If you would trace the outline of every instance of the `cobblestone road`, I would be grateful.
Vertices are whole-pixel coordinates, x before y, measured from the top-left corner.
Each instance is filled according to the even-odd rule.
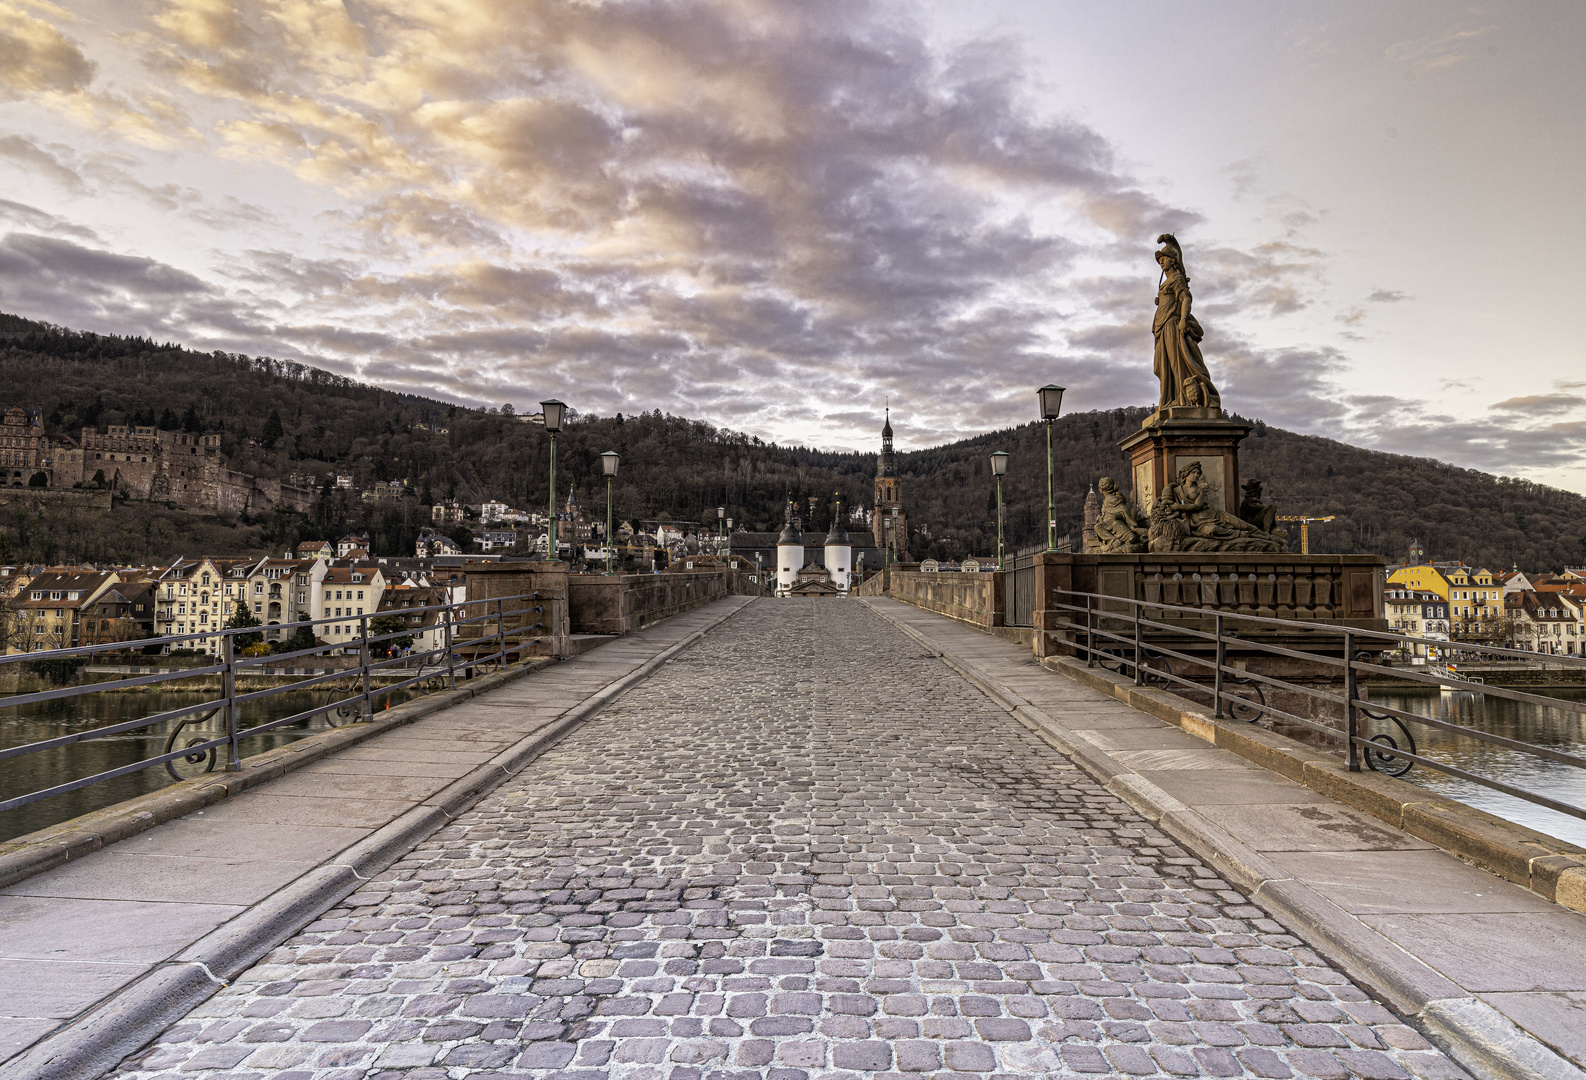
[[[1158,1076],[1455,1077],[1464,1075],[1299,941],[911,641],[856,601],[758,601],[327,915],[123,1065],[117,1076],[294,1080],[514,1076],[690,1080],[934,1073]]]

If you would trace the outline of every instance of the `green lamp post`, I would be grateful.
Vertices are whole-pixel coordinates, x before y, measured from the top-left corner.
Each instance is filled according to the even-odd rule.
[[[1004,508],[1002,486],[1002,479],[1006,472],[1009,455],[1006,451],[996,451],[991,456],[992,471],[996,481],[997,503],[997,562],[999,570],[1005,569],[1004,560]]]
[[[1059,414],[1065,388],[1054,384],[1048,384],[1038,390],[1042,418],[1046,424],[1047,434],[1048,496],[1048,551],[1056,551],[1055,474],[1053,451],[1053,425]]]
[[[616,451],[608,451],[601,455],[603,472],[607,481],[607,512],[605,537],[607,574],[613,573],[613,504],[612,491],[614,478],[617,474],[621,456]]]

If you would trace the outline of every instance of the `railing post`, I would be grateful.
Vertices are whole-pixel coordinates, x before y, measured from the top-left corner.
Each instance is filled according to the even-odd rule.
[[[1134,625],[1134,685],[1143,687],[1144,683],[1142,668],[1143,656],[1143,638],[1141,621],[1143,617],[1143,607],[1141,602],[1136,599],[1134,611],[1135,618]]]
[[[1096,666],[1094,643],[1094,621],[1093,598],[1087,594],[1086,601],[1086,634],[1087,668]]]
[[[372,720],[371,674],[370,670],[371,652],[368,616],[360,616],[362,689],[363,706],[362,710],[363,718]]]
[[[1226,662],[1226,642],[1224,636],[1224,616],[1220,613],[1215,616],[1216,662],[1214,689],[1215,702],[1214,719],[1224,719],[1223,700],[1224,670]]]
[[[1354,666],[1354,635],[1346,630],[1344,638],[1345,684],[1345,716],[1347,769],[1351,772],[1360,772],[1358,748],[1355,740],[1358,736],[1358,714],[1355,702],[1358,691],[1357,676]]]
[[[446,607],[443,611],[445,624],[444,629],[445,652],[447,669],[448,684],[449,690],[455,690],[455,665],[453,647],[454,640],[453,633],[453,609],[451,605],[450,597],[448,597]]]
[[[240,758],[238,725],[239,721],[235,681],[234,656],[234,635],[223,633],[223,652],[225,664],[225,670],[223,674],[223,686],[227,703],[228,759],[225,772],[240,772]]]
[[[497,608],[497,615],[498,629],[497,640],[498,644],[497,655],[502,668],[506,667],[504,608],[504,601],[501,597],[496,600]]]

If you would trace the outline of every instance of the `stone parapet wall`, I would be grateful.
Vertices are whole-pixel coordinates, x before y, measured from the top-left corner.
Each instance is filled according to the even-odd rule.
[[[568,578],[572,633],[628,634],[666,618],[730,595],[761,595],[760,584],[750,581],[751,572],[736,570],[714,570],[697,572],[670,572],[655,574],[576,575]]]
[[[109,490],[91,490],[64,488],[0,487],[0,504],[14,503],[51,504],[69,506],[84,509],[111,509],[113,493]]]
[[[485,616],[485,620],[459,627],[454,640],[466,643],[493,636],[502,631],[502,625],[492,616],[495,610],[494,599],[539,592],[545,595],[540,600],[505,601],[505,631],[508,636],[508,645],[516,647],[513,659],[535,656],[563,656],[567,654],[567,637],[570,632],[567,597],[569,577],[567,563],[524,561],[520,562],[465,562],[462,567],[466,579],[467,599],[462,618],[471,619]]]
[[[886,595],[989,631],[1003,622],[1002,582],[1000,573],[927,572],[890,568],[866,581],[856,593],[860,595]],[[885,583],[876,588],[876,582]]]

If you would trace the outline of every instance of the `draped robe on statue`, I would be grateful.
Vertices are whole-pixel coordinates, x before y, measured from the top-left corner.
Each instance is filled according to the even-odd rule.
[[[1156,301],[1157,307],[1153,323],[1155,341],[1154,372],[1161,381],[1161,407],[1187,405],[1220,408],[1220,396],[1213,384],[1198,344],[1204,335],[1193,314],[1187,314],[1191,297],[1183,271],[1171,266],[1165,274]],[[1187,320],[1188,334],[1181,328]]]

